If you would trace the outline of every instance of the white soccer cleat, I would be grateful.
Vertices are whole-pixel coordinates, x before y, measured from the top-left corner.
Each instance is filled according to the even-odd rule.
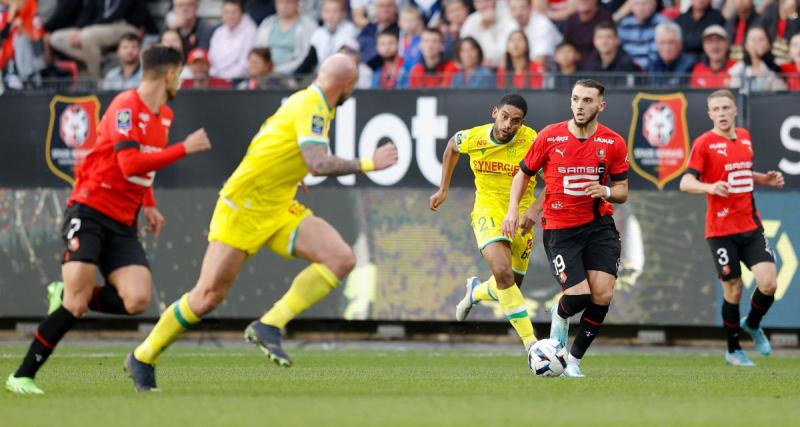
[[[569,320],[561,317],[558,313],[558,307],[555,306],[552,308],[551,319],[550,338],[558,341],[561,347],[567,347],[569,325]]]
[[[564,371],[563,376],[568,377],[582,378],[586,376],[582,374],[579,364],[568,360],[566,369]]]
[[[476,303],[473,299],[472,295],[473,289],[477,286],[481,284],[480,278],[472,276],[466,280],[466,294],[456,306],[456,321],[464,321],[473,307]]]

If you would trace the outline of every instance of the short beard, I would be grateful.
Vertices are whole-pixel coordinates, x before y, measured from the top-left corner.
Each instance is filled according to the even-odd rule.
[[[577,127],[581,128],[585,128],[597,117],[598,113],[599,112],[595,112],[595,113],[588,117],[588,118],[584,123],[580,123],[573,113],[573,121]]]

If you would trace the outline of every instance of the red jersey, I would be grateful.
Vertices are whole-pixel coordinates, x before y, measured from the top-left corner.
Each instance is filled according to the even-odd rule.
[[[568,121],[548,125],[537,136],[531,148],[520,166],[525,173],[532,176],[540,169],[544,171],[545,193],[542,224],[543,229],[564,229],[584,225],[602,216],[613,215],[613,208],[610,202],[602,199],[594,199],[585,194],[585,188],[593,182],[598,182],[602,185],[608,185],[609,181],[622,181],[627,179],[627,172],[629,168],[626,142],[619,134],[599,123],[594,135],[582,141],[575,137],[568,129]]]
[[[436,65],[433,69],[427,69],[423,61],[413,66],[409,73],[409,79],[408,88],[416,89],[417,88],[445,88],[450,86],[453,75],[459,72],[459,68],[454,62],[445,60]]]
[[[794,91],[800,91],[800,70],[797,64],[793,63],[789,63],[781,65],[781,69],[787,84],[789,90]]]
[[[505,67],[499,67],[496,74],[496,84],[498,88],[512,87],[517,89],[530,88],[543,88],[544,66],[534,61],[529,61],[529,67],[522,73],[513,72],[509,73]]]
[[[715,71],[703,61],[697,63],[693,68],[691,75],[691,87],[696,88],[726,88],[730,87],[731,81],[731,76],[729,72],[730,68],[736,64],[736,60],[728,59],[723,69]]]
[[[157,170],[175,161],[186,154],[183,144],[175,144],[165,149],[168,142],[168,134],[173,118],[173,111],[164,104],[157,114],[152,113],[139,96],[136,89],[122,92],[114,98],[99,123],[96,144],[78,169],[76,180],[68,206],[76,202],[89,206],[121,223],[133,225],[141,205],[155,206],[151,187]]]
[[[722,197],[714,195],[707,195],[707,207],[705,237],[707,238],[731,235],[751,231],[760,227],[760,215],[756,209],[753,198],[754,181],[752,176],[753,152],[750,134],[746,129],[736,128],[736,139],[731,140],[709,130],[694,141],[687,172],[691,173],[704,183],[726,182],[730,184],[729,197]]]

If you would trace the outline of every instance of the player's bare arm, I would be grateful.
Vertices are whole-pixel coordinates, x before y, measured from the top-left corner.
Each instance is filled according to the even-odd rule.
[[[771,170],[766,173],[753,172],[753,180],[756,185],[769,186],[776,188],[781,189],[783,188],[785,183],[783,175],[780,171]]]
[[[398,156],[396,146],[390,143],[379,147],[375,152],[371,160],[366,161],[357,159],[349,160],[330,155],[327,145],[312,144],[304,146],[301,149],[304,160],[311,174],[315,176],[339,176],[362,172],[376,171],[385,169],[393,165],[397,162]]]
[[[430,197],[429,202],[429,206],[432,211],[436,212],[442,204],[446,201],[453,172],[461,155],[456,148],[455,137],[451,137],[445,149],[443,156],[442,174],[440,186],[437,192]]]
[[[726,181],[718,181],[714,183],[704,183],[697,179],[694,175],[688,173],[683,175],[680,184],[680,189],[681,191],[693,194],[708,194],[723,197],[728,197],[730,186]]]
[[[613,203],[621,204],[626,202],[628,194],[628,179],[620,181],[612,181],[610,186],[603,186],[596,182],[586,187],[585,190],[586,194],[593,198],[601,198]]]
[[[502,224],[502,229],[503,235],[509,238],[513,238],[519,225],[519,205],[522,198],[531,178],[521,170],[515,176],[512,182],[508,210]]]
[[[534,189],[531,189],[531,191],[534,195],[536,201],[532,204],[529,207],[525,212],[520,220],[520,225],[521,233],[524,234],[528,233],[535,225],[538,218],[541,212],[544,198],[544,194],[543,190],[540,194],[540,198],[536,198]]]

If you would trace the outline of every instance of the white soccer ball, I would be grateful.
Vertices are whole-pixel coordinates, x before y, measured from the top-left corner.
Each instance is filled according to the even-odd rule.
[[[559,344],[558,340],[554,339],[543,339],[533,344],[528,351],[528,363],[531,370],[536,376],[543,377],[558,377],[563,373],[567,365],[567,352],[565,348]]]

